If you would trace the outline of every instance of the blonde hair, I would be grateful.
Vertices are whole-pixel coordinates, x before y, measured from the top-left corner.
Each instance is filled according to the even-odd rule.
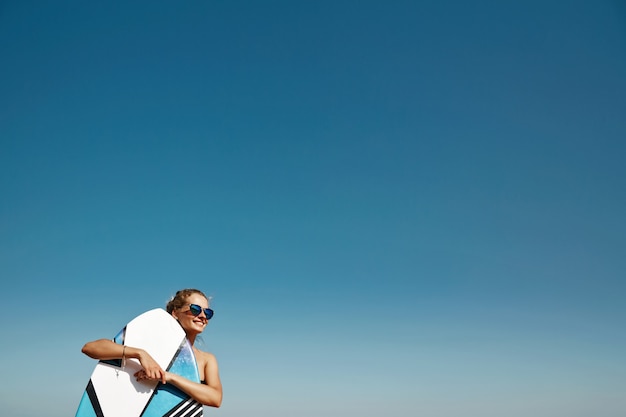
[[[183,307],[187,303],[187,299],[190,295],[194,294],[198,294],[202,296],[209,301],[210,301],[208,297],[200,290],[191,288],[188,288],[177,291],[175,295],[167,302],[166,309],[167,313],[172,313],[175,309],[179,309]]]

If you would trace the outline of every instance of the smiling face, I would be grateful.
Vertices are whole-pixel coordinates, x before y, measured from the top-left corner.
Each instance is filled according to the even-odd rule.
[[[202,332],[206,327],[209,318],[204,310],[209,308],[208,300],[204,294],[196,290],[184,290],[178,292],[174,298],[168,304],[168,310],[176,320],[177,319],[189,337],[194,336]],[[198,315],[193,314],[198,312],[196,306],[201,308]],[[194,305],[194,307],[189,306]]]
[[[207,325],[208,320],[204,310],[209,307],[207,299],[199,294],[191,294],[186,299],[186,304],[180,308],[173,311],[172,314],[180,323],[184,330],[188,333],[201,333]],[[190,304],[194,304],[203,308],[199,315],[194,316],[190,308]]]

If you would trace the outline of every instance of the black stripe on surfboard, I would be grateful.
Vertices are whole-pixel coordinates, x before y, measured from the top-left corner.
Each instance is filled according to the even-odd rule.
[[[203,414],[203,409],[202,404],[190,398],[182,401],[168,412],[162,416],[164,417],[201,417]]]
[[[168,365],[166,370],[169,371],[175,361],[178,357],[181,351],[185,345],[185,343],[187,339],[185,338],[184,337],[175,354]]]
[[[96,416],[99,417],[104,417],[99,401],[92,382],[90,378],[88,385],[87,384],[86,391],[90,400],[91,404]]]

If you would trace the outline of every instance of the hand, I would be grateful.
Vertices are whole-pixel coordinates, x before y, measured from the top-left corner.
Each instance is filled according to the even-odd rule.
[[[163,383],[164,385],[166,382],[166,372],[164,371],[160,374],[150,374],[154,376],[149,375],[146,371],[142,369],[142,370],[136,372],[134,375],[135,376],[137,381],[141,382],[142,381],[158,381]]]
[[[166,382],[166,373],[159,365],[147,352],[143,352],[139,357],[140,364],[143,368],[135,373],[134,375],[137,379],[137,381],[148,380],[155,380],[160,381],[165,384]]]

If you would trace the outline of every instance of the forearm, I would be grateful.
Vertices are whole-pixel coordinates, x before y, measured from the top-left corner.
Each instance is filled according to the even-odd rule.
[[[134,358],[139,359],[144,352],[142,349],[132,347],[119,344],[107,339],[99,339],[85,344],[81,351],[88,356],[94,359],[102,360],[106,360],[128,358]]]
[[[214,387],[200,383],[193,382],[179,375],[167,372],[167,382],[172,384],[186,393],[195,400],[207,406],[216,407],[220,407],[222,400],[222,392],[221,387]]]

